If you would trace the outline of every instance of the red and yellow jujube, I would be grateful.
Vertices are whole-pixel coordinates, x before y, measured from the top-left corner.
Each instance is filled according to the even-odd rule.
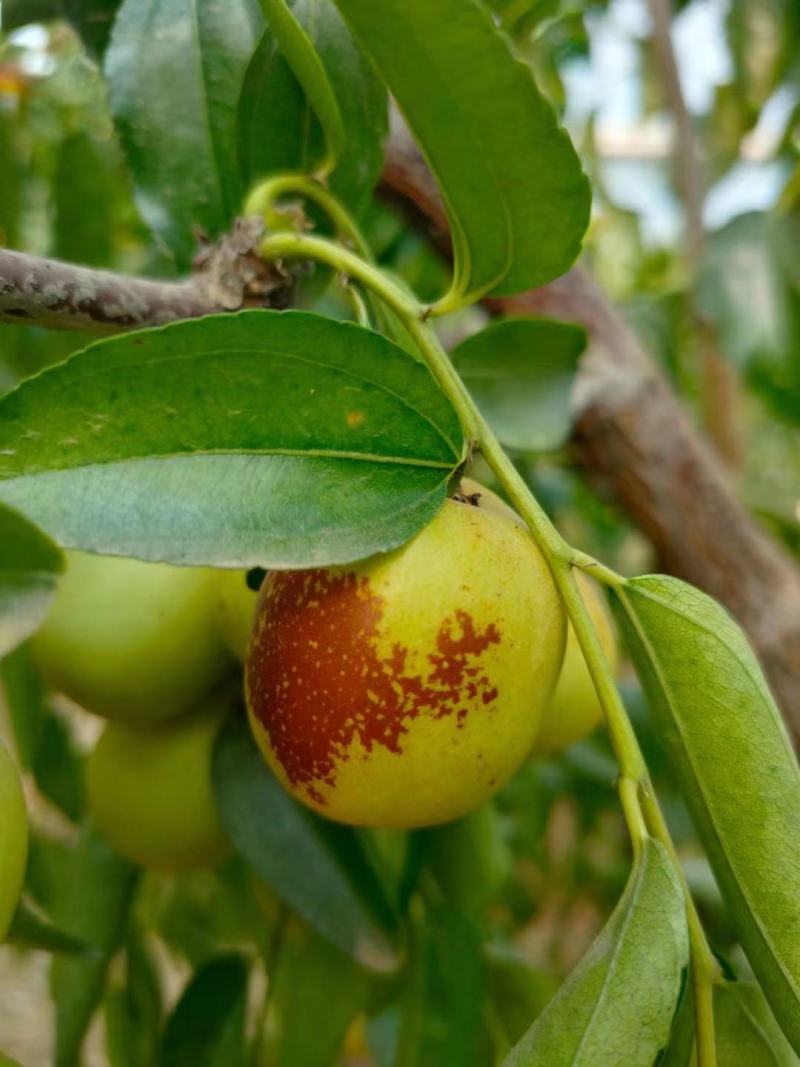
[[[246,667],[246,688],[252,729],[268,761],[289,790],[307,805],[334,819],[353,824],[396,827],[427,825],[452,819],[478,806],[508,779],[530,751],[561,666],[565,636],[564,611],[544,559],[510,509],[473,484],[464,488],[481,492],[480,501],[449,500],[426,528],[400,549],[345,567],[269,573],[261,592]]]

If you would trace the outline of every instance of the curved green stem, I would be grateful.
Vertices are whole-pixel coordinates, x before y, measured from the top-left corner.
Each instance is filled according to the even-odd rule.
[[[252,191],[245,202],[244,213],[262,215],[270,223],[276,202],[287,195],[296,194],[314,203],[327,215],[339,236],[347,240],[363,259],[372,262],[371,249],[358,224],[335,196],[320,182],[302,173],[287,172],[272,176],[259,183]]]
[[[592,622],[575,581],[574,568],[579,567],[613,587],[622,584],[620,576],[569,545],[558,532],[492,433],[427,320],[430,313],[372,264],[329,241],[308,235],[279,234],[265,238],[261,251],[265,258],[309,258],[324,262],[367,286],[397,314],[417,345],[434,378],[452,402],[466,434],[481,451],[547,561],[596,688],[620,771],[619,794],[634,850],[638,853],[646,836],[651,835],[668,849],[684,890],[692,951],[697,1017],[699,1067],[715,1066],[713,1018],[708,991],[717,966],[707,943],[666,824],[650,784],[647,767]]]

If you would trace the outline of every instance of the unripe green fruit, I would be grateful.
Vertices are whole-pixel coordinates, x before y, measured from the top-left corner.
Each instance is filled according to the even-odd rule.
[[[89,758],[87,773],[89,803],[99,829],[121,855],[147,868],[168,872],[211,866],[226,856],[230,848],[218,816],[211,784],[211,763],[214,742],[225,711],[215,707],[156,726],[140,727],[122,723],[109,723]]]
[[[533,755],[538,756],[548,755],[562,750],[588,735],[602,719],[602,708],[593,682],[572,626],[568,625],[566,646],[563,664],[551,703],[544,713],[541,729],[534,746]],[[614,626],[602,595],[596,585],[581,573],[576,573],[577,581],[589,615],[595,627],[600,644],[612,671],[616,672],[618,665],[618,647]]]
[[[510,777],[529,752],[560,668],[565,636],[564,610],[544,559],[516,518],[503,511],[448,499],[432,522],[402,548],[346,567],[270,573],[262,588],[246,671],[248,705],[254,734],[272,768],[295,797],[333,819],[359,825],[406,827],[428,825],[456,818],[481,804]]]
[[[28,819],[24,796],[16,765],[0,743],[0,942],[5,938],[15,912],[22,887],[26,867],[28,844]]]
[[[70,552],[67,570],[62,579],[51,613],[32,643],[35,655],[51,683],[85,708],[110,719],[141,723],[165,720],[196,704],[218,683],[230,661],[218,631],[214,609],[216,573],[213,569],[180,567]]]
[[[227,648],[240,662],[244,662],[255,619],[255,611],[258,594],[247,584],[247,572],[239,570],[219,570],[216,582],[216,607],[220,634]]]

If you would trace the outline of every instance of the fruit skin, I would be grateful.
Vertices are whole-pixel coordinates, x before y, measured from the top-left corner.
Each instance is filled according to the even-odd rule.
[[[226,647],[239,662],[245,661],[248,646],[255,619],[255,612],[258,594],[247,585],[247,571],[235,570],[220,570],[217,575],[216,584],[216,609],[220,635]]]
[[[143,723],[169,719],[195,704],[215,686],[231,662],[218,631],[214,610],[216,573],[213,569],[180,567],[69,551],[67,570],[61,581],[51,613],[33,641],[34,654],[51,683],[82,706],[109,719]]]
[[[566,646],[562,669],[550,704],[543,716],[541,729],[533,749],[533,756],[543,756],[558,752],[588,735],[602,719],[602,709],[590,674],[572,626],[568,624]],[[619,656],[616,632],[610,614],[600,591],[590,579],[578,572],[576,578],[589,615],[596,629],[600,644],[613,673],[617,671]]]
[[[228,854],[231,849],[218,816],[211,784],[211,764],[214,741],[225,714],[223,706],[210,706],[195,714],[155,726],[139,727],[124,723],[109,723],[87,761],[88,802],[100,831],[121,855],[145,867],[167,873],[212,866]]]
[[[543,557],[515,518],[494,510],[448,499],[434,520],[410,542],[394,552],[344,567],[269,574],[262,588],[246,669],[246,688],[252,728],[265,756],[286,787],[302,802],[335,820],[359,825],[402,827],[429,825],[458,817],[483,803],[518,767],[530,750],[561,665],[565,635],[564,611]]]
[[[28,816],[23,792],[16,766],[4,747],[0,743],[0,941],[4,940],[16,909],[23,883],[27,859],[28,845]]]

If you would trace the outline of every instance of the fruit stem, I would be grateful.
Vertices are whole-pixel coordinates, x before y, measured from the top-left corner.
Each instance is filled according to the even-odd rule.
[[[709,988],[719,968],[708,945],[667,826],[651,786],[645,761],[595,630],[575,580],[574,567],[578,566],[612,587],[622,586],[625,580],[589,556],[572,548],[561,536],[505,452],[475,404],[428,321],[429,311],[373,264],[326,239],[304,234],[281,233],[265,237],[260,250],[265,259],[304,258],[321,261],[364,284],[395,312],[413,338],[430,371],[457,411],[466,436],[478,447],[544,555],[561,596],[596,689],[620,771],[619,794],[635,855],[639,852],[648,834],[665,845],[683,886],[692,952],[692,969],[697,1017],[698,1067],[715,1067],[713,1016]]]

